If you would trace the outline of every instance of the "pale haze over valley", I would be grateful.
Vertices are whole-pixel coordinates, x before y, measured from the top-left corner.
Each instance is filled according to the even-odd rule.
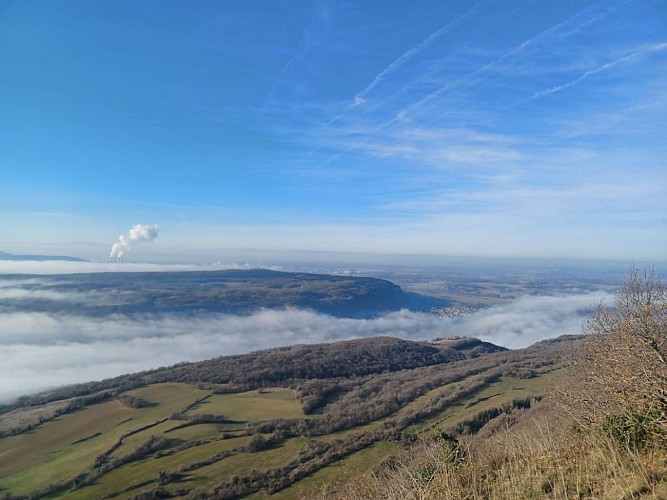
[[[0,403],[31,391],[177,363],[283,345],[386,335],[418,340],[450,335],[473,336],[512,348],[563,334],[578,334],[595,304],[612,296],[630,265],[653,265],[664,275],[667,247],[667,140],[667,2],[658,0],[349,2],[319,0],[266,2],[84,1],[52,2],[7,0],[0,4],[0,387]],[[97,272],[208,271],[258,269],[378,277],[400,285],[405,292],[451,301],[452,307],[392,311],[367,317],[337,317],[301,308],[261,309],[244,315],[209,311],[193,318],[169,310],[130,315],[121,308],[101,315],[84,312],[88,304],[120,304],[127,291],[117,287],[68,288],[66,275]]]

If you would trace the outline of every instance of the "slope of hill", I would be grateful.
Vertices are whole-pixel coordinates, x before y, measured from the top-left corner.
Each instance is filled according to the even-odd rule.
[[[354,466],[353,475],[363,472],[421,437],[444,432],[455,433],[478,428],[485,420],[501,413],[528,407],[543,393],[545,381],[554,375],[560,351],[574,340],[538,344],[528,349],[510,351],[472,339],[460,339],[444,345],[387,338],[378,338],[309,346],[296,346],[176,366],[68,388],[19,401],[0,415],[0,491],[8,498],[52,497],[83,498],[146,498],[160,495],[193,498],[237,498],[258,494],[294,499],[302,489],[307,497],[322,485],[342,481],[341,467]]]
[[[667,499],[667,356],[667,289],[651,268],[641,271],[632,267],[623,285],[617,292],[613,307],[602,304],[584,329],[586,334],[569,356],[546,400],[518,415],[501,413],[483,425],[477,434],[451,439],[444,436],[425,442],[358,479],[354,479],[334,494],[326,494],[326,500],[395,500],[436,498],[446,500],[469,498],[494,500],[517,499]],[[486,419],[478,418],[463,425],[474,433]]]
[[[367,277],[353,277],[317,274],[281,272],[261,269],[196,272],[127,272],[95,273],[40,276],[39,282],[20,285],[27,290],[38,289],[47,285],[51,291],[78,295],[77,301],[36,299],[21,302],[8,300],[2,305],[6,308],[14,307],[37,312],[57,312],[96,315],[116,313],[129,314],[168,312],[183,314],[193,314],[205,311],[239,314],[247,314],[262,308],[278,309],[293,308],[309,309],[340,317],[368,317],[402,309],[422,310],[448,305],[447,301],[403,292],[399,286],[385,280]],[[81,297],[95,293],[95,300],[82,301]],[[26,276],[8,276],[7,279],[24,280]]]

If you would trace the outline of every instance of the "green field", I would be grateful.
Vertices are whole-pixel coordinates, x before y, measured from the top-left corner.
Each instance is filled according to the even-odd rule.
[[[138,411],[124,406],[118,401],[111,401],[82,409],[77,412],[59,417],[42,425],[36,430],[0,440],[0,488],[9,489],[15,493],[24,493],[44,487],[53,482],[84,471],[93,461],[95,457],[109,447],[129,427],[130,423],[118,425],[122,421],[137,415]],[[78,441],[98,432],[103,434],[79,443],[73,444]]]
[[[134,464],[130,467],[122,467],[114,470],[102,477],[93,485],[72,493],[68,493],[65,497],[75,499],[99,498],[117,491],[123,488],[142,483],[147,480],[157,480],[160,471],[175,472],[183,465],[190,464],[214,455],[219,452],[241,446],[246,442],[248,438],[236,438],[227,440],[216,441],[199,446],[190,448],[181,452],[168,456],[147,460]],[[130,490],[127,495],[134,495],[143,488],[139,487],[138,491]],[[156,484],[152,483],[151,488]]]
[[[523,399],[544,394],[548,391],[550,383],[559,372],[550,372],[539,377],[524,379],[502,378],[494,383],[474,392],[466,398],[453,404],[443,411],[408,428],[420,433],[435,429],[445,429],[468,419],[482,411],[501,406],[515,400]],[[439,390],[433,390],[434,395]]]
[[[117,400],[97,404],[47,422],[34,431],[0,439],[0,491],[10,490],[15,494],[23,494],[42,489],[50,484],[83,472],[89,469],[97,456],[110,448],[123,434],[169,417],[208,395],[203,402],[192,407],[185,415],[216,415],[238,421],[242,427],[248,422],[271,418],[305,416],[291,389],[273,388],[234,394],[213,394],[186,384],[164,383],[133,390],[126,393],[150,403],[144,408],[128,408]],[[168,420],[128,436],[109,456],[113,459],[121,459],[134,451],[152,436],[161,435],[174,442],[167,447],[168,455],[132,463],[112,470],[98,478],[94,484],[66,494],[66,498],[98,498],[132,485],[158,478],[160,471],[177,472],[180,468],[211,457],[223,451],[244,446],[250,437],[222,439],[222,432],[230,427],[226,424],[206,423],[170,430],[183,423],[178,420]],[[301,438],[289,440],[274,449],[254,454],[244,452],[196,470],[192,475],[199,486],[214,485],[221,474],[236,474],[259,467],[269,467],[294,458],[302,444]],[[137,493],[131,489],[128,495]]]
[[[314,494],[338,488],[348,481],[368,472],[374,466],[378,464],[392,454],[400,452],[400,448],[391,443],[379,442],[328,465],[284,490],[272,495],[261,493],[256,494],[253,498],[260,499],[270,498],[277,500],[287,500],[295,498],[306,498]]]
[[[272,418],[282,418],[303,417],[304,413],[294,394],[294,390],[278,388],[273,388],[232,394],[212,395],[187,413],[192,415],[203,414],[221,415],[231,420],[246,422],[266,419],[268,414]]]
[[[259,453],[241,453],[228,460],[223,460],[209,466],[203,468],[196,471],[196,476],[202,486],[207,487],[215,486],[222,478],[236,475],[241,476],[255,469],[260,470],[275,466],[287,462],[295,457],[302,447],[305,440],[301,438],[288,439],[282,446]]]
[[[457,424],[475,418],[481,412],[545,393],[556,372],[547,370],[540,376],[520,379],[497,374],[498,359],[484,356],[472,360],[369,376],[345,380],[345,390],[332,388],[340,398],[328,398],[332,391],[324,385],[323,400],[330,403],[319,407],[316,414],[306,415],[294,387],[263,387],[236,393],[216,393],[222,384],[190,384],[179,382],[159,382],[109,395],[103,400],[59,416],[15,436],[0,438],[0,493],[51,498],[92,499],[106,497],[124,499],[161,489],[174,496],[204,498],[215,488],[233,497],[237,487],[241,497],[286,499],[312,496],[324,490],[330,491],[367,472],[393,454],[403,453],[399,441],[409,434],[420,440],[450,429]],[[506,363],[521,369],[536,365],[534,352],[524,358],[516,356]],[[41,411],[39,406],[26,408],[27,418],[58,404],[50,401]],[[11,420],[21,419],[20,411],[13,410]],[[480,370],[465,372],[473,362]],[[457,373],[472,373],[463,379]],[[447,384],[433,381],[455,380]]]

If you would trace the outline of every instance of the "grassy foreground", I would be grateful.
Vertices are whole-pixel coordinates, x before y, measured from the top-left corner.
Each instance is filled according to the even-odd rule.
[[[334,491],[321,491],[316,495],[304,495],[300,498],[336,500],[406,500],[429,499],[455,500],[462,499],[498,500],[513,499],[593,499],[646,500],[667,498],[667,453],[664,448],[656,446],[640,450],[622,445],[618,441],[599,435],[593,435],[571,428],[567,417],[558,418],[559,411],[548,403],[528,411],[513,423],[504,416],[496,422],[490,422],[481,434],[461,436],[454,442],[435,439],[421,441],[410,450],[353,479]]]

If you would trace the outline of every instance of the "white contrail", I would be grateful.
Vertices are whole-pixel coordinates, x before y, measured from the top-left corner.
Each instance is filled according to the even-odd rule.
[[[382,80],[395,71],[416,55],[424,50],[434,43],[437,39],[463,23],[476,14],[484,4],[489,2],[485,0],[476,4],[466,12],[431,34],[420,43],[404,53],[385,68],[362,90],[355,95],[352,106],[357,106],[364,103],[366,96],[382,82]]]
[[[607,7],[600,13],[600,2],[577,13],[564,21],[545,30],[525,41],[513,49],[507,52],[497,59],[453,82],[449,82],[417,102],[398,112],[395,119],[401,120],[427,103],[436,99],[449,90],[458,86],[459,91],[477,84],[492,75],[500,72],[512,64],[512,62],[503,63],[508,59],[539,43],[545,43],[555,39],[562,39],[589,27],[605,18],[632,0],[620,0]],[[479,78],[472,80],[479,74]]]
[[[617,0],[609,2],[603,0],[578,12],[565,20],[546,29],[523,42],[494,60],[456,80],[447,83],[421,99],[399,111],[393,118],[379,126],[372,135],[369,140],[377,136],[380,132],[388,130],[407,117],[421,109],[428,109],[432,107],[434,101],[451,89],[459,92],[476,85],[493,75],[499,73],[516,62],[514,57],[537,45],[546,45],[587,29],[633,1],[634,0]],[[449,24],[427,37],[423,42],[407,52],[387,67],[363,90],[355,96],[355,101],[347,106],[344,112],[336,116],[327,123],[324,128],[339,120],[347,112],[364,102],[364,97],[378,85],[388,74],[397,69],[411,57],[425,48],[421,46],[427,42],[433,43],[435,34],[439,35]],[[315,167],[307,170],[303,175],[332,162],[349,152],[357,148],[357,146],[351,146],[321,162]],[[462,16],[466,16],[481,4],[478,4]],[[311,153],[322,149],[318,146]],[[429,123],[438,118],[436,115]],[[459,18],[451,23],[457,22]]]
[[[312,41],[310,33],[306,32],[302,37],[296,52],[283,67],[277,78],[273,84],[271,89],[265,101],[269,104],[271,102],[278,86],[282,85],[290,71],[302,60],[310,49]],[[262,110],[262,114],[266,113],[266,109]]]
[[[366,102],[366,96],[373,90],[390,74],[397,70],[405,63],[413,57],[430,46],[437,39],[466,21],[480,10],[483,5],[490,2],[487,0],[483,0],[475,5],[463,14],[429,35],[426,39],[403,54],[385,68],[362,90],[356,94],[352,102],[339,114],[335,116],[325,123],[322,128],[325,129],[342,118],[348,112],[352,109]],[[324,162],[319,164],[318,167],[324,164],[329,163],[354,148],[350,148],[338,153]],[[309,152],[309,155],[322,149],[318,147]]]
[[[127,233],[120,235],[117,242],[113,244],[110,252],[109,259],[112,260],[122,259],[125,253],[131,250],[134,244],[144,241],[153,241],[158,235],[160,228],[158,225],[153,225],[135,224]]]
[[[638,56],[648,53],[667,49],[667,43],[659,43],[643,49],[635,51],[627,55],[605,64],[595,69],[587,71],[577,78],[569,82],[535,93],[530,100],[556,93],[573,86],[591,76],[611,68],[621,63],[633,59]]]

